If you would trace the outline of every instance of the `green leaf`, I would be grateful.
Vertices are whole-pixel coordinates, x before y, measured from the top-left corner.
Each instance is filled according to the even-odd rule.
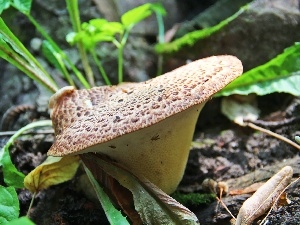
[[[17,170],[11,160],[8,148],[4,148],[0,150],[0,152],[3,151],[2,156],[2,157],[0,160],[1,163],[3,168],[2,169],[4,177],[4,182],[7,184],[5,185],[11,186],[17,188],[23,188],[24,186],[23,182],[25,175]]]
[[[126,29],[130,29],[136,24],[142,20],[148,17],[152,14],[151,8],[151,4],[149,3],[147,3],[132,9],[128,11],[121,16],[121,21],[124,26]]]
[[[122,34],[124,31],[123,25],[121,23],[117,22],[111,22],[104,24],[102,27],[102,32],[108,35],[113,36],[118,33]]]
[[[131,191],[133,197],[135,209],[139,214],[144,224],[171,224],[194,225],[199,224],[196,216],[191,211],[166,194],[145,178],[136,176],[126,169],[118,164],[106,158],[99,154],[90,154],[88,153],[80,155],[81,159],[88,168],[92,168],[91,171],[95,177],[99,177],[98,171],[104,171],[115,179],[124,187]]]
[[[30,14],[31,4],[32,6],[32,0],[13,0],[12,4],[16,9],[25,14],[25,15]]]
[[[249,71],[245,73],[227,86],[223,90],[219,92],[216,96],[227,96],[233,94],[247,95],[251,93],[255,93],[258,95],[264,95],[269,94],[275,92],[280,92],[289,93],[293,95],[299,96],[300,94],[300,43],[295,43],[294,45],[284,50],[284,52],[280,54],[268,62]]]
[[[10,0],[3,0],[1,1],[0,2],[0,13],[1,15],[4,10],[9,8],[10,6]]]
[[[163,16],[165,16],[167,13],[165,9],[161,3],[152,3],[151,6],[151,8],[154,12]]]
[[[75,86],[74,82],[71,77],[63,61],[63,58],[65,58],[65,56],[58,48],[58,50],[48,41],[44,40],[42,44],[42,51],[44,55],[51,64],[55,66],[55,68],[56,68],[61,71],[61,72],[64,76],[71,86]]]
[[[29,218],[24,216],[25,217],[21,217],[17,219],[13,220],[6,224],[9,225],[34,225],[36,224],[32,222]]]
[[[87,23],[83,23],[82,25],[82,29],[85,30],[86,28],[86,26],[91,25],[96,29],[100,31],[102,30],[103,26],[104,25],[110,22],[106,21],[108,20],[102,19],[93,19],[91,20]]]
[[[97,195],[98,199],[100,202],[110,224],[126,225],[130,225],[129,224],[127,220],[122,214],[122,213],[115,208],[111,202],[108,196],[100,186],[93,176],[89,169],[84,165],[85,172],[86,172],[89,179]]]
[[[18,137],[24,132],[28,130],[36,127],[45,126],[52,126],[52,122],[49,120],[45,120],[47,121],[39,121],[31,123],[27,125],[19,130],[9,139],[5,145],[0,151],[0,165],[2,165],[2,168],[4,176],[4,181],[8,186],[12,186],[17,188],[21,188],[24,187],[23,181],[25,176],[25,175],[19,172],[15,167],[10,159],[9,148]]]
[[[1,46],[0,44],[1,57],[8,61],[14,65],[19,69],[25,73],[31,78],[35,80],[40,83],[48,89],[53,92],[57,92],[57,86],[51,77],[36,59],[26,48],[20,41],[11,31],[6,25],[4,21],[0,17],[0,34]],[[3,44],[5,41],[7,45],[3,46]]]
[[[16,191],[13,187],[4,187],[0,185],[0,224],[6,224],[10,221],[18,218],[19,214],[19,210],[20,210],[19,206],[19,202],[18,197]]]
[[[175,40],[169,43],[167,43],[157,44],[155,47],[155,51],[159,54],[170,54],[178,51],[182,48],[188,46],[192,46],[199,40],[204,39],[219,31],[221,29],[226,26],[232,21],[234,20],[247,9],[247,6],[246,6],[242,8],[237,12],[231,16],[226,19],[222,21],[218,24],[214,26],[195,31],[188,33],[182,37]]]

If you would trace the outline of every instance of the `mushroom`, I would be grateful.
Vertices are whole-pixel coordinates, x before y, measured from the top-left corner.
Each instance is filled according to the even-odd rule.
[[[165,74],[142,83],[126,83],[115,86],[101,86],[86,90],[77,90],[73,87],[64,87],[51,97],[49,105],[56,136],[56,140],[50,149],[47,155],[62,156],[80,154],[94,154],[98,152],[108,156],[119,163],[137,176],[143,176],[168,194],[172,193],[177,187],[182,178],[186,165],[197,118],[205,103],[216,93],[242,73],[242,63],[234,56],[225,55],[223,56],[215,56],[195,61]]]

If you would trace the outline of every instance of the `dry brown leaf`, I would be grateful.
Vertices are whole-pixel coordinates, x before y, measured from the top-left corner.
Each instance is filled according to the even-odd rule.
[[[238,189],[232,190],[228,193],[231,195],[237,195],[246,194],[253,193],[260,187],[265,183],[263,182],[260,182],[252,184],[251,185],[242,189]]]
[[[236,221],[235,225],[247,225],[251,224],[253,220],[266,212],[271,206],[277,198],[290,182],[293,174],[293,170],[291,166],[287,166],[282,169],[276,174],[272,177],[262,186],[248,199],[245,201],[239,211]]]
[[[26,176],[24,180],[24,185],[27,189],[33,193],[37,192],[50,186],[58,184],[72,179],[76,172],[79,165],[80,158],[77,156],[55,157],[49,156],[42,164],[37,167]]]

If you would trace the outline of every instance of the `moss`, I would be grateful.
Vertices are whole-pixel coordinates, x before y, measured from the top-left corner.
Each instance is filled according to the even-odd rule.
[[[186,193],[174,192],[176,193],[172,194],[172,197],[180,203],[184,205],[195,206],[197,206],[203,204],[208,204],[216,200],[216,196],[215,194],[197,193],[190,193],[184,194]]]

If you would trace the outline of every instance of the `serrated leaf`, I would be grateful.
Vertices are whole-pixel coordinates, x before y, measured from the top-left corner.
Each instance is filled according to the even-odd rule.
[[[79,165],[79,157],[77,156],[55,157],[49,156],[48,157],[45,162],[37,167],[26,176],[24,180],[24,184],[27,189],[33,193],[37,192],[41,190],[49,187],[72,179],[76,172]]]
[[[264,95],[269,94],[275,92],[280,92],[289,93],[296,96],[300,95],[300,43],[295,43],[294,45],[284,50],[284,52],[279,55],[268,62],[249,71],[245,73],[227,86],[223,90],[219,92],[216,96],[226,96],[234,94],[247,95],[251,93],[255,93],[258,95]]]
[[[0,185],[0,224],[5,224],[12,220],[17,219],[19,215],[19,202],[17,194],[14,187],[4,187]]]
[[[118,181],[121,185],[130,190],[132,194],[136,211],[138,212],[144,224],[175,224],[190,225],[199,224],[196,216],[192,212],[169,196],[163,192],[157,187],[144,178],[137,177],[116,163],[107,159],[104,160],[100,154],[81,154],[80,156],[84,163],[88,168],[92,168],[91,172],[97,177],[97,171],[103,170],[104,171]]]
[[[13,220],[6,224],[9,225],[34,225],[36,224],[32,222],[29,218],[24,216],[25,217],[21,217],[17,219]]]
[[[132,9],[124,13],[121,17],[121,21],[125,28],[126,27],[128,29],[132,28],[133,26],[142,20],[148,17],[152,14],[151,8],[151,4],[149,3],[147,3]]]
[[[13,0],[13,6],[21,12],[25,14],[25,15],[30,14],[31,4],[32,6],[32,0]]]

